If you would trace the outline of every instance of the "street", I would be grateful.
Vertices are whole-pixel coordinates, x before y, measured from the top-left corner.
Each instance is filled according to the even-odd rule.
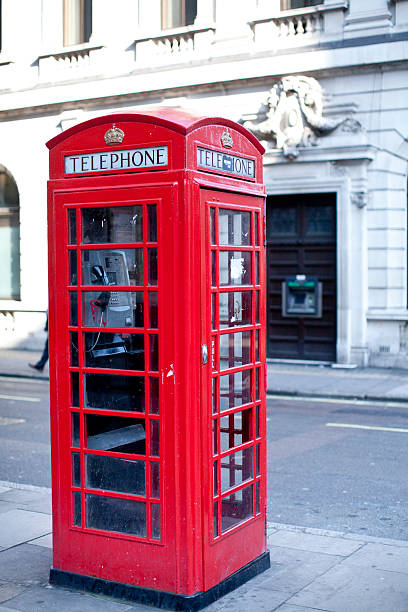
[[[268,396],[268,521],[389,538],[408,539],[408,530],[405,509],[408,503],[408,486],[406,480],[408,469],[407,437],[408,433],[408,404],[369,402]],[[48,384],[43,380],[0,378],[0,480],[40,486],[50,487],[49,420]]]

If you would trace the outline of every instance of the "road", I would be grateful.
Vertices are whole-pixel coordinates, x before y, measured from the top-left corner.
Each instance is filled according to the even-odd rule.
[[[313,400],[309,398],[287,398],[268,396],[268,521],[408,540],[408,523],[406,513],[408,505],[408,451],[408,405],[331,400]],[[0,480],[50,487],[49,415],[48,382],[28,379],[11,379],[4,377],[0,379]]]
[[[407,508],[408,504],[408,404],[401,404],[327,400],[313,401],[309,398],[287,399],[268,397],[268,521],[408,540]]]

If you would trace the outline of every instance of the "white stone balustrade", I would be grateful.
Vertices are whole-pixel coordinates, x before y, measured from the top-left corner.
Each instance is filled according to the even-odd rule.
[[[317,42],[323,39],[335,39],[341,36],[344,20],[344,13],[348,6],[348,1],[332,1],[328,4],[323,4],[311,7],[282,11],[277,15],[260,16],[249,22],[253,32],[253,41],[256,47],[270,49],[274,47],[282,48]]]
[[[97,64],[95,56],[97,52],[103,49],[102,45],[95,46],[93,45],[83,45],[73,48],[67,48],[57,52],[50,52],[39,56],[38,60],[39,76],[40,81],[61,81],[85,77],[94,72]]]
[[[203,58],[209,55],[214,36],[214,26],[200,27],[189,26],[181,29],[167,30],[157,35],[135,39],[135,59],[137,67],[144,68],[142,67],[156,66],[173,62],[179,63],[191,61]]]

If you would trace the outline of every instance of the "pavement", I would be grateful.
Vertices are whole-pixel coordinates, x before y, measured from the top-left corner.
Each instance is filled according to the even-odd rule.
[[[271,556],[271,568],[206,608],[206,612],[271,612],[276,610],[287,612],[408,612],[408,540],[393,540],[268,522],[267,527],[268,548]],[[151,607],[114,600],[103,596],[77,592],[48,584],[49,572],[52,561],[51,493],[49,489],[0,481],[0,611],[38,612],[43,610],[65,612],[115,611],[119,612],[150,611]],[[345,369],[296,364],[268,363],[268,390],[269,394],[351,398],[406,403],[408,409],[408,371],[370,369]],[[39,359],[39,354],[24,351],[2,350],[0,354],[0,376],[48,379],[48,369],[39,375],[27,365]]]

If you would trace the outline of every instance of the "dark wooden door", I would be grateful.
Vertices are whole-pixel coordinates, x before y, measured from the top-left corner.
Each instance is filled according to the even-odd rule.
[[[332,193],[299,195],[271,196],[267,198],[267,275],[268,289],[267,322],[267,356],[273,358],[281,358],[311,360],[336,361],[336,195]],[[316,277],[322,284],[322,314],[320,318],[282,316],[282,283],[286,277],[292,277],[300,274]]]

